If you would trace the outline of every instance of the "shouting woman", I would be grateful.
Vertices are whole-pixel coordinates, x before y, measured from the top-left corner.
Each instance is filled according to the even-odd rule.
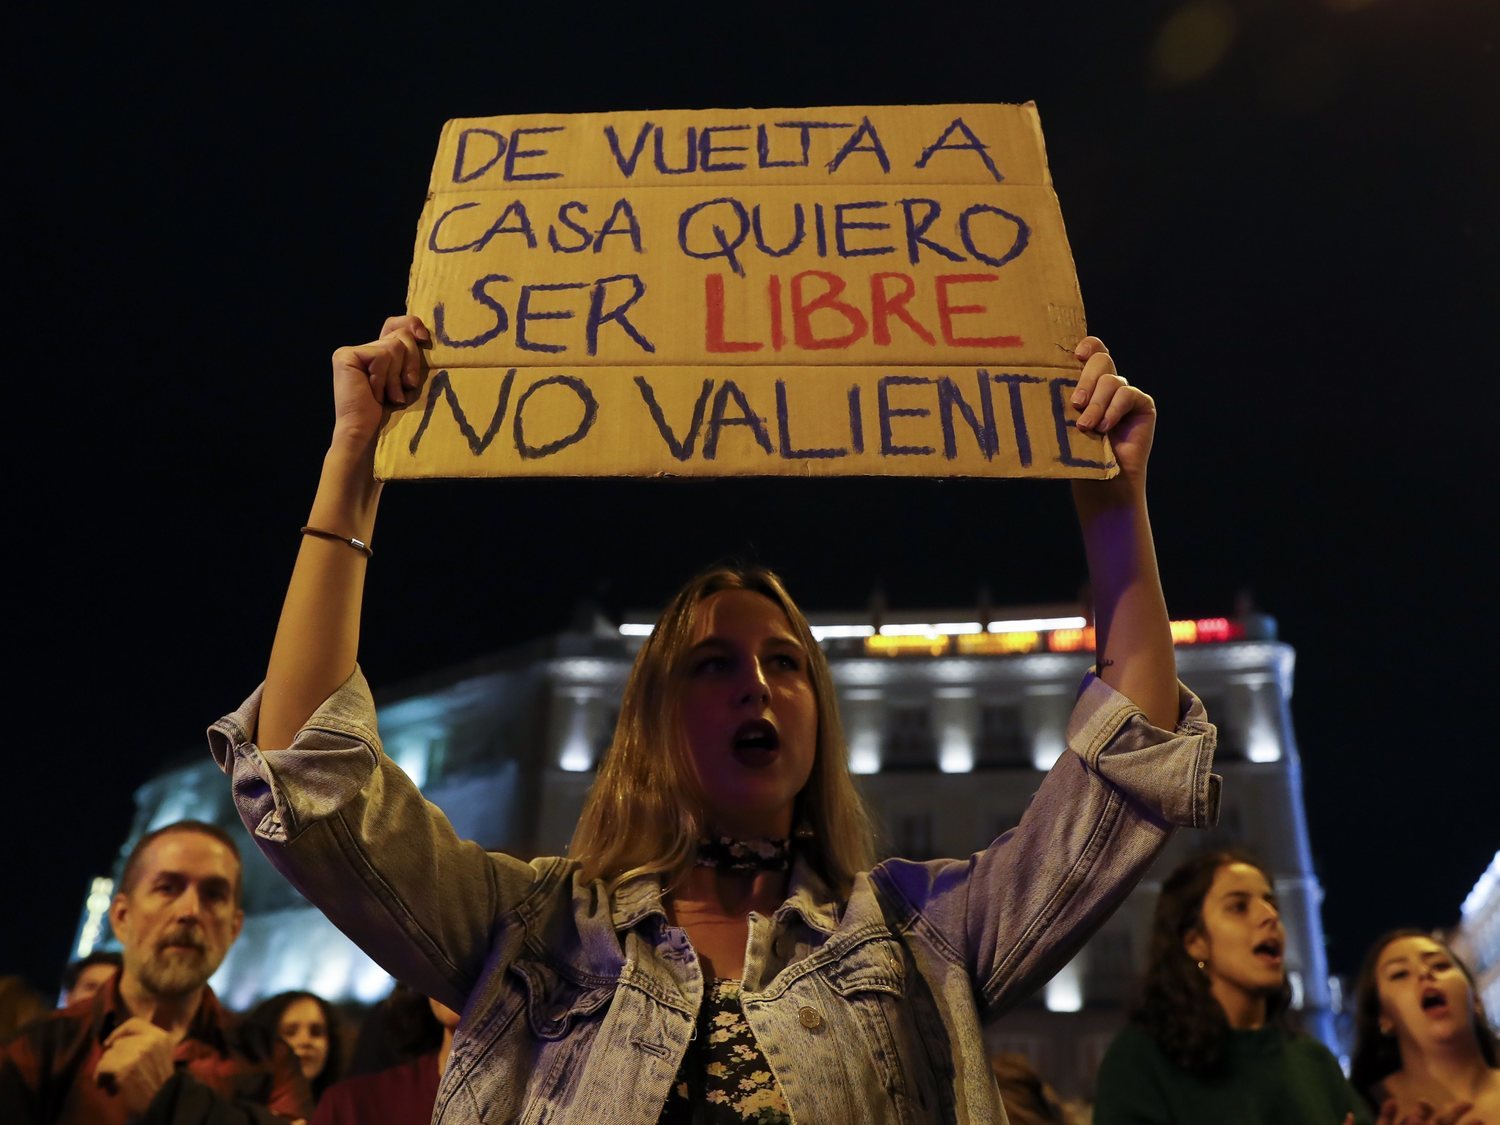
[[[1077,347],[1076,426],[1110,436],[1120,475],[1073,485],[1096,603],[1097,667],[1082,684],[1061,756],[1015,829],[966,859],[875,864],[868,820],[851,782],[829,666],[804,617],[777,578],[764,570],[711,569],[688,582],[670,602],[634,661],[615,733],[566,856],[523,862],[464,841],[382,752],[371,695],[356,662],[363,585],[381,485],[373,477],[373,448],[384,414],[420,391],[428,329],[412,316],[390,319],[375,342],[338,349],[332,361],[336,422],[261,689],[210,732],[215,756],[232,777],[241,815],[270,861],[393,976],[461,1013],[434,1120],[653,1123],[661,1121],[856,1122],[1003,1121],[981,1028],[1055,973],[1129,891],[1177,825],[1206,826],[1216,819],[1219,780],[1210,772],[1215,737],[1199,703],[1179,684],[1146,505],[1146,469],[1156,418],[1154,400],[1122,379],[1102,342],[1090,336]]]

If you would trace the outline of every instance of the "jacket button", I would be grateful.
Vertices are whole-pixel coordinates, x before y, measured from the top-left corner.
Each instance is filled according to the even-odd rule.
[[[799,1011],[799,1021],[804,1028],[815,1029],[822,1025],[822,1017],[817,1010],[809,1006],[802,1006]]]

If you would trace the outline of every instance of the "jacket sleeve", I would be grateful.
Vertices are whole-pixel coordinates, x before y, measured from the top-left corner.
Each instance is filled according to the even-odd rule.
[[[287,749],[265,754],[254,743],[261,689],[207,732],[218,767],[231,776],[236,808],[256,844],[278,870],[352,940],[396,978],[460,1011],[513,908],[538,884],[535,867],[458,838],[446,817],[382,751],[371,693],[358,668],[312,716]]]
[[[1056,972],[1124,899],[1163,848],[1175,826],[1212,827],[1217,821],[1220,778],[1210,772],[1217,736],[1197,698],[1179,684],[1179,723],[1173,732],[1156,729],[1129,699],[1091,674],[1085,679],[1067,729],[1068,747],[1048,773],[1017,826],[968,859],[917,863],[892,859],[875,870],[875,883],[906,927],[917,932],[942,955],[968,972],[987,1019],[1027,996]]]

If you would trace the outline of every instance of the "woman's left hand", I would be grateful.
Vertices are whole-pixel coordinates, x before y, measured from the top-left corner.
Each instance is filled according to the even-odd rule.
[[[1156,423],[1156,407],[1151,396],[1129,384],[1118,372],[1106,346],[1098,337],[1090,336],[1079,343],[1073,354],[1085,362],[1070,403],[1080,411],[1075,424],[1079,432],[1107,434],[1122,477],[1136,486],[1143,486]]]

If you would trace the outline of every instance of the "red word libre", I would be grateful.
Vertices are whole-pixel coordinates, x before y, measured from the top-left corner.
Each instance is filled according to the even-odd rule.
[[[910,304],[918,291],[918,283],[909,273],[879,272],[871,275],[867,300],[859,303],[845,297],[850,288],[843,278],[830,271],[807,270],[791,275],[786,285],[779,274],[770,274],[766,280],[765,297],[769,318],[769,341],[732,338],[726,320],[726,275],[712,272],[705,277],[705,349],[711,353],[756,352],[768,343],[773,351],[782,351],[787,345],[788,319],[794,347],[804,350],[846,349],[869,336],[878,347],[891,344],[893,320],[928,346],[938,346],[938,335],[950,347],[993,348],[1019,347],[1023,342],[1019,335],[979,336],[958,335],[955,318],[984,315],[990,308],[957,288],[999,281],[995,273],[938,274],[932,280],[937,313],[937,334],[917,317]],[[824,314],[815,326],[814,315]],[[742,325],[734,334],[744,334]]]

